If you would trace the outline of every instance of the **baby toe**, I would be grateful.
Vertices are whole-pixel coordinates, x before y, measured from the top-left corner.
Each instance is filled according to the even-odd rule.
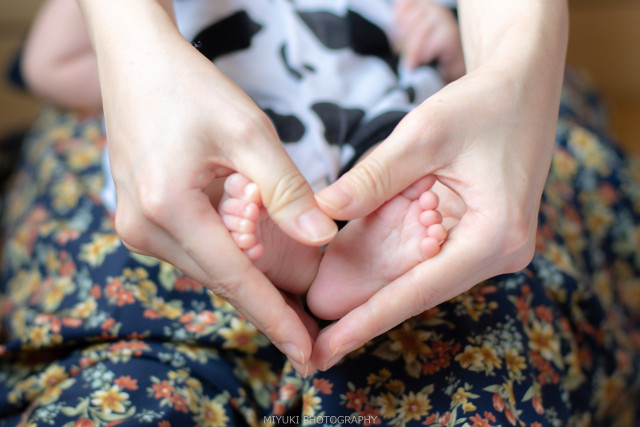
[[[240,233],[232,232],[231,234],[234,240],[240,249],[247,250],[251,249],[253,247],[258,243],[257,238],[255,234],[249,233]]]
[[[224,185],[224,189],[227,194],[233,198],[240,199],[250,202],[259,203],[260,201],[260,197],[257,185],[249,180],[249,179],[238,173],[235,173],[226,178]]]
[[[440,249],[440,243],[435,239],[431,237],[425,237],[420,243],[420,251],[425,260],[433,257],[439,253]]]
[[[250,260],[255,261],[262,257],[264,253],[264,246],[260,243],[256,243],[255,245],[250,248],[246,249],[244,252]]]
[[[442,216],[439,211],[435,210],[427,210],[420,213],[419,221],[423,226],[428,227],[434,224],[438,224],[442,223]]]
[[[428,237],[435,239],[439,244],[445,240],[446,240],[448,236],[448,232],[444,226],[444,225],[440,223],[436,223],[431,225],[427,227],[426,233]]]
[[[239,233],[254,233],[256,228],[255,222],[241,217],[229,215],[220,215],[223,223],[229,231]]]
[[[437,195],[432,191],[428,191],[421,194],[419,201],[419,205],[421,209],[426,210],[432,210],[436,209],[439,203],[439,199]]]

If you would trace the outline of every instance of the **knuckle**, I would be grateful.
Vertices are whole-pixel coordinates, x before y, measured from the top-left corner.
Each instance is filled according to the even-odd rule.
[[[263,145],[264,141],[265,135],[271,135],[274,140],[277,139],[277,133],[272,123],[266,114],[253,114],[253,112],[247,112],[245,116],[242,119],[235,122],[234,128],[235,139],[243,142],[245,147],[252,149]]]
[[[233,268],[222,269],[218,268],[215,269],[215,277],[210,277],[203,282],[215,295],[225,300],[235,307],[241,306],[242,301],[245,301],[252,296],[248,295],[243,284],[251,279],[250,263],[243,267],[234,265]]]
[[[353,170],[353,177],[357,184],[360,188],[369,189],[373,197],[387,200],[391,192],[391,178],[389,170],[384,164],[374,157],[368,157],[366,160],[358,164]]]
[[[167,205],[166,192],[159,186],[142,186],[138,192],[140,213],[144,219],[148,220],[154,223],[162,222],[162,220],[165,215]]]
[[[272,190],[263,196],[263,202],[271,215],[277,215],[295,200],[299,200],[310,194],[310,189],[304,177],[296,171],[292,171],[281,176]]]

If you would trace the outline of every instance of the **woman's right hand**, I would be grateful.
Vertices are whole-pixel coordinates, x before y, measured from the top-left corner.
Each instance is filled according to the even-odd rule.
[[[171,1],[79,0],[86,18],[98,59],[112,171],[117,190],[116,228],[125,245],[135,252],[165,260],[227,300],[273,341],[289,358],[300,373],[307,372],[316,326],[298,306],[274,287],[253,265],[234,243],[215,210],[218,182],[232,171],[240,172],[258,185],[265,206],[274,220],[285,232],[303,243],[322,246],[336,234],[336,224],[317,208],[311,190],[284,150],[270,121],[251,99],[183,38],[173,23]]]

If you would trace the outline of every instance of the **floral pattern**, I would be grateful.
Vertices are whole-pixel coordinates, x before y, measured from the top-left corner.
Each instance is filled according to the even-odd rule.
[[[565,85],[554,159],[541,205],[536,255],[528,267],[517,273],[497,277],[402,324],[353,353],[331,370],[302,379],[261,333],[224,301],[165,263],[128,252],[114,233],[112,218],[99,202],[103,176],[99,159],[105,142],[99,118],[44,108],[25,141],[20,165],[5,199],[0,361],[0,424],[10,426],[110,426],[119,425],[188,426],[348,424],[410,426],[535,426],[637,425],[638,417],[640,346],[640,168],[634,159],[622,154],[608,138],[601,104],[579,74],[569,74]]]

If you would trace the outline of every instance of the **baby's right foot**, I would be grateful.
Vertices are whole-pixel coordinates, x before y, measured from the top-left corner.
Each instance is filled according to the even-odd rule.
[[[305,245],[293,239],[286,234],[272,221],[263,205],[257,185],[240,174],[234,173],[227,178],[224,185],[224,193],[218,209],[223,222],[229,230],[235,242],[274,285],[285,291],[297,294],[304,294],[316,275],[321,257],[321,252],[319,248]]]
[[[435,193],[429,190],[435,181],[431,176],[422,179],[366,217],[350,221],[327,247],[316,278],[309,290],[307,297],[307,303],[312,312],[318,317],[326,319],[336,319],[365,302],[379,289],[402,275],[421,262],[436,255],[440,249],[440,244],[447,238],[447,232],[442,223],[442,217],[437,209],[439,201]]]

